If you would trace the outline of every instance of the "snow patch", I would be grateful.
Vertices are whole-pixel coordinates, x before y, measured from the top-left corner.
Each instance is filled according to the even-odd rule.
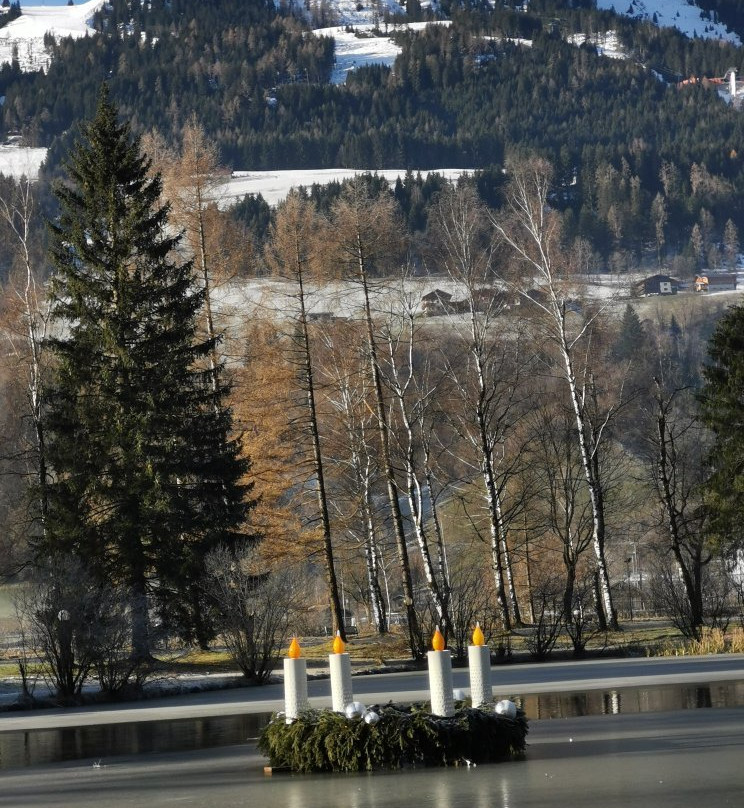
[[[703,17],[704,12],[692,2],[685,0],[596,0],[597,8],[616,12],[637,19],[653,21],[659,26],[676,28],[689,37],[709,38],[727,41],[738,46],[742,44],[738,35],[730,31],[725,25]]]
[[[29,148],[12,145],[0,145],[0,174],[20,180],[23,176],[33,181],[37,179],[40,167],[46,156],[47,150],[43,148]]]
[[[66,37],[81,37],[93,32],[90,23],[94,14],[105,4],[105,0],[88,0],[88,2],[70,6],[22,6],[22,15],[0,30],[0,63],[11,63],[15,47],[21,69],[25,71],[34,71],[47,68],[51,58],[44,45],[44,35],[51,32],[58,39]]]
[[[349,73],[360,67],[376,64],[392,66],[401,49],[388,35],[376,35],[373,24],[355,25],[353,32],[341,26],[314,30],[315,35],[333,37],[335,42],[335,63],[330,82],[343,85]],[[431,24],[450,25],[449,20],[438,23],[410,23],[398,26],[389,27],[389,31],[413,30],[419,31]]]

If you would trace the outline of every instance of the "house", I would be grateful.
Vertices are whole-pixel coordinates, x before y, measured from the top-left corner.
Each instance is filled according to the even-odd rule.
[[[737,288],[737,273],[710,272],[712,273],[702,274],[695,277],[694,288],[695,292],[706,292],[735,291]]]
[[[421,300],[424,314],[431,316],[436,315],[449,313],[451,309],[452,294],[438,288],[423,296]]]
[[[636,285],[639,294],[644,296],[651,295],[666,295],[677,294],[680,287],[680,282],[676,279],[668,275],[662,274],[656,274],[642,280]]]

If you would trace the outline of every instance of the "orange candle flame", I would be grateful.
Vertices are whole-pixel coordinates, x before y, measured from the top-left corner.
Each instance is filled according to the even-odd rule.
[[[435,651],[443,651],[445,647],[444,637],[440,631],[439,627],[437,627],[432,639],[432,646]]]
[[[479,623],[476,623],[476,627],[473,633],[472,637],[472,641],[474,646],[483,646],[485,643],[485,638],[483,633],[480,627]]]
[[[340,631],[337,631],[336,637],[334,638],[333,645],[333,653],[338,654],[344,653],[346,645],[342,639],[340,635]]]
[[[299,643],[294,636],[290,644],[288,653],[289,657],[293,659],[297,659],[301,657],[301,651]]]

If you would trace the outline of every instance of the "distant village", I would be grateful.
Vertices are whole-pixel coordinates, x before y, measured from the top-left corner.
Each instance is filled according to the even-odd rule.
[[[744,290],[744,267],[731,271],[710,270],[696,275],[691,283],[682,281],[665,274],[655,274],[638,282],[634,290],[637,296],[662,295],[671,295],[676,294],[680,291],[692,291],[696,293],[708,293]]]

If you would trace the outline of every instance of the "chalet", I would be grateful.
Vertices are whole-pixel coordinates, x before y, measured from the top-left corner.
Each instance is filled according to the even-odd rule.
[[[676,279],[668,275],[662,274],[656,274],[642,280],[636,285],[638,293],[643,296],[652,295],[668,295],[677,294],[680,287],[680,282]]]
[[[452,294],[438,288],[421,297],[422,302],[423,312],[427,315],[431,316],[436,315],[450,313],[451,309]]]
[[[697,292],[735,291],[738,287],[738,277],[736,273],[717,273],[709,273],[696,276],[693,289]]]

